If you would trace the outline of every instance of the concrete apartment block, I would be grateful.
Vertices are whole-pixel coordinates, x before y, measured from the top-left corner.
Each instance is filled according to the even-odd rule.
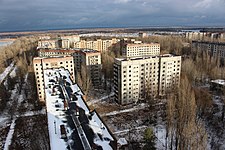
[[[160,95],[164,95],[169,88],[173,85],[174,87],[179,85],[180,76],[181,60],[181,56],[163,55],[159,56],[140,57],[132,58],[116,58],[114,64],[114,82],[115,100],[119,103],[123,105],[125,104],[134,103],[141,99],[145,99],[147,97],[154,97]]]
[[[211,56],[215,57],[224,58],[225,58],[225,43],[219,42],[212,42],[196,41],[192,41],[192,50],[195,50],[201,52],[205,51],[207,53]]]
[[[33,63],[35,76],[37,88],[38,95],[39,99],[41,102],[45,102],[45,97],[44,88],[45,90],[44,83],[45,82],[44,80],[43,71],[47,69],[60,68],[64,68],[70,72],[70,76],[73,81],[75,81],[74,66],[73,57],[69,56],[71,57],[64,57],[50,58],[46,58],[36,57],[33,59]]]
[[[82,66],[86,68],[90,75],[93,85],[97,87],[100,85],[101,71],[102,66],[101,61],[101,54],[99,51],[87,49],[39,49],[38,51],[39,57],[49,57],[68,56],[73,56],[74,66],[75,67],[74,69],[75,73],[80,73],[82,68]]]
[[[58,48],[59,47],[59,43],[58,39],[45,39],[43,40],[39,40],[38,43],[38,48]]]
[[[169,54],[165,54],[160,56],[159,69],[159,95],[165,95],[168,91],[173,90],[175,90],[172,88],[176,88],[174,87],[179,86],[180,81],[181,65],[181,56],[174,56]]]
[[[156,43],[152,43],[148,44],[147,43],[143,43],[140,41],[133,41],[133,43],[127,43],[123,45],[122,50],[122,56],[125,57],[131,57],[148,56],[153,56],[160,55],[160,44]]]
[[[83,40],[76,42],[74,42],[74,48],[92,49],[95,50],[102,52],[108,51],[108,50],[112,45],[117,43],[119,40],[120,39],[113,38],[110,40],[104,40],[100,39],[94,40],[86,40],[88,41]]]

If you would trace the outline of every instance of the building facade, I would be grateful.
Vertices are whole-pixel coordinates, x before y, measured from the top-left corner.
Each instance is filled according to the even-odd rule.
[[[207,52],[210,56],[222,58],[225,58],[225,43],[219,42],[210,42],[196,41],[192,41],[192,50],[195,50],[199,52],[203,52],[203,51]]]
[[[84,67],[87,69],[87,74],[89,74],[93,85],[94,86],[98,87],[101,83],[100,84],[101,78],[101,70],[102,66],[101,61],[101,56],[100,52],[96,51],[97,50],[93,50],[83,49],[85,50],[81,50],[78,54],[80,54],[81,55],[76,57],[79,57],[81,59],[81,63],[78,64],[82,65],[80,67],[80,73],[83,66]],[[79,63],[79,59],[77,59],[78,61]]]
[[[152,43],[148,44],[142,43],[138,41],[134,41],[134,43],[131,43],[125,44],[123,48],[122,49],[122,56],[125,57],[131,57],[148,56],[153,56],[160,55],[160,44],[156,43]]]
[[[180,81],[181,65],[181,56],[173,56],[169,54],[164,54],[166,55],[161,55],[159,61],[159,95],[164,95],[171,90],[175,90],[173,89],[174,85],[180,86],[179,85]]]
[[[74,42],[74,48],[90,49],[96,50],[101,52],[105,52],[108,51],[108,50],[112,45],[117,43],[119,40],[120,39],[113,38],[110,40],[104,40],[100,39],[94,40],[83,40],[76,42]]]
[[[39,99],[41,102],[45,102],[45,95],[44,88],[45,90],[44,83],[45,83],[44,78],[44,73],[43,75],[44,70],[48,69],[59,68],[64,68],[69,71],[71,79],[74,81],[75,81],[74,66],[73,57],[69,56],[71,57],[65,57],[49,58],[45,58],[37,57],[33,59],[33,63],[35,76],[37,88],[37,91]]]
[[[38,48],[58,48],[59,46],[59,40],[57,39],[43,39],[42,41],[42,39],[38,41]]]
[[[116,58],[114,64],[114,84],[115,100],[122,105],[136,102],[140,99],[143,99],[147,97],[154,97],[159,95],[163,95],[172,87],[179,85],[180,77],[181,60],[181,56],[163,55],[159,56],[155,56],[131,58]]]
[[[86,69],[86,70],[90,76],[91,80],[93,85],[97,87],[102,83],[100,83],[101,75],[101,70],[102,66],[101,61],[101,54],[99,51],[87,49],[39,49],[38,52],[39,57],[49,57],[68,56],[73,56],[74,68],[75,66],[74,70],[76,74],[81,72],[82,69]]]

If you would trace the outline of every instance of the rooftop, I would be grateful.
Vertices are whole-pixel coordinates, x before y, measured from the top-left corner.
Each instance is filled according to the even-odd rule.
[[[50,140],[50,145],[52,149],[66,149],[68,146],[72,148],[79,149],[92,149],[92,147],[100,147],[104,150],[108,150],[113,149],[112,143],[116,143],[116,140],[108,128],[101,119],[96,111],[91,111],[86,103],[83,98],[83,94],[79,86],[71,81],[69,72],[63,68],[58,69],[50,69],[44,70],[45,89],[46,97],[46,102],[48,118],[48,124]],[[59,127],[60,125],[64,125],[66,129],[67,140],[60,138],[62,132]],[[72,121],[74,123],[73,128],[68,123]],[[78,138],[74,138],[75,135]]]
[[[115,58],[115,60],[122,61],[126,61],[137,60],[141,60],[154,58],[167,57],[177,57],[177,56],[170,54],[162,54],[164,55],[154,56],[156,55],[149,56],[151,55],[146,56],[148,55],[144,56],[132,57],[128,58],[124,57],[120,58]]]
[[[91,49],[82,49],[76,48],[72,49],[72,48],[67,49],[61,48],[41,48],[37,50],[40,52],[61,52],[59,51],[68,52],[72,52],[70,53],[75,52],[80,52],[78,51],[85,53],[101,53],[99,51]]]

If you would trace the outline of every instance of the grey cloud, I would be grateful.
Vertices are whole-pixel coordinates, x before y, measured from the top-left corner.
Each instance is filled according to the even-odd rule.
[[[9,30],[25,30],[30,29],[53,28],[81,27],[116,26],[120,26],[165,25],[225,25],[225,1],[223,0],[166,0],[161,1],[155,0],[112,0],[114,1],[106,0],[31,0],[0,0],[0,31]]]

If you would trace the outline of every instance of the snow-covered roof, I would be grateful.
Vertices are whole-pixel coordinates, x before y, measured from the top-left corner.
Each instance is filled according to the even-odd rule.
[[[85,140],[89,142],[90,147],[94,145],[101,146],[105,150],[110,150],[114,148],[110,145],[116,143],[116,140],[108,128],[101,119],[96,111],[91,111],[86,103],[83,98],[83,93],[77,84],[74,84],[70,78],[69,72],[63,68],[57,69],[50,69],[44,70],[45,91],[46,97],[46,102],[48,118],[48,123],[50,142],[51,149],[66,149],[67,146],[70,146],[70,144],[65,142],[64,140],[60,138],[60,131],[59,126],[63,124],[69,130],[71,130],[65,122],[64,99],[67,100],[69,109],[76,114],[71,115],[75,124],[76,128],[82,126],[83,129],[81,132],[85,134]],[[83,138],[83,134],[78,133],[84,148],[86,141],[82,142]],[[83,128],[84,124],[90,127],[88,130],[94,131],[92,132],[87,131],[87,129]],[[64,98],[59,98],[59,94],[64,94]],[[75,100],[72,100],[72,95],[77,97]],[[67,88],[70,88],[71,90],[69,93]],[[68,84],[63,85],[64,81]],[[84,114],[80,114],[83,110]],[[86,119],[86,117],[88,121],[82,121]],[[78,119],[78,123],[76,123],[76,119]],[[62,89],[56,89],[60,87]],[[94,135],[90,135],[91,132]],[[85,115],[81,117],[80,115]]]
[[[53,96],[51,86],[50,88],[48,87],[54,83],[50,82],[51,79],[56,79],[56,76],[59,75],[58,72],[52,70],[44,70],[44,75],[45,87],[45,93],[46,103],[48,122],[48,129],[49,133],[50,143],[51,150],[56,150],[61,149],[59,150],[67,149],[68,143],[63,140],[65,139],[61,139],[61,136],[60,125],[65,125],[66,127],[66,123],[62,123],[64,122],[62,121],[66,119],[64,110],[63,105],[63,99],[59,99],[58,95]],[[65,72],[61,72],[62,74]]]

